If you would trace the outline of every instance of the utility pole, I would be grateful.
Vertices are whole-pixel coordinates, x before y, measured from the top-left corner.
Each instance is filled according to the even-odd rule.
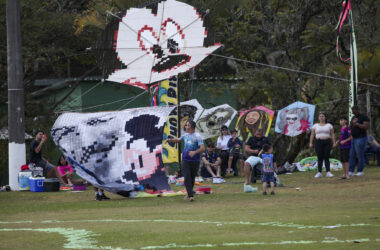
[[[20,4],[19,0],[7,0],[6,5],[7,40],[7,53],[8,75],[8,121],[9,143],[9,184],[12,190],[18,190],[18,175],[21,165],[25,164],[26,160],[25,141],[24,109],[24,98],[23,75],[22,61],[21,44],[21,31],[20,8]]]

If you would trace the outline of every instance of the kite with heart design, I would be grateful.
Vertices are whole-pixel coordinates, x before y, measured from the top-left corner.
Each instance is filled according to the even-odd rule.
[[[211,53],[222,45],[213,42],[213,36],[209,34],[207,25],[202,15],[193,7],[185,3],[173,0],[163,0],[142,8],[132,8],[117,14],[107,27],[95,45],[98,61],[103,72],[104,78],[109,81],[127,84],[145,89],[152,83],[167,79],[171,77],[187,71],[198,64]]]

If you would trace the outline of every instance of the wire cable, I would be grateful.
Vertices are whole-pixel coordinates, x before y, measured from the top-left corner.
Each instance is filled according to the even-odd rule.
[[[220,55],[211,53],[210,55],[217,57],[234,60],[236,61],[243,62],[260,66],[289,71],[297,73],[315,76],[329,79],[342,81],[349,82],[350,82],[350,80],[342,78],[330,76],[323,75],[311,72],[309,72],[283,67],[272,65],[261,63],[251,61],[243,59],[239,59],[237,58]],[[378,85],[371,83],[358,82],[358,84],[366,85],[380,88],[380,85]]]

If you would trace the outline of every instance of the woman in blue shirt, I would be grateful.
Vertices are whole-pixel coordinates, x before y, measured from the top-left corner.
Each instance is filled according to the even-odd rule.
[[[195,130],[196,123],[193,121],[188,121],[185,126],[185,129],[187,133],[179,138],[170,138],[166,140],[166,142],[183,143],[184,147],[182,154],[182,172],[184,176],[184,182],[187,192],[187,196],[186,198],[190,201],[194,201],[194,193],[193,189],[195,181],[195,177],[196,177],[199,169],[200,161],[200,156],[203,151],[204,153],[204,145],[203,140],[199,134]]]

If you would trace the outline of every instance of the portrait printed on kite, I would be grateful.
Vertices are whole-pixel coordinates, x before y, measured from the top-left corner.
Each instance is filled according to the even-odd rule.
[[[185,72],[194,67],[215,50],[220,47],[220,44],[214,42],[214,33],[209,31],[210,27],[206,27],[203,17],[194,7],[182,2],[171,0],[161,0],[142,8],[132,8],[122,13],[118,13],[114,20],[106,28],[103,35],[97,42],[95,47],[100,49],[97,57],[103,71],[104,78],[107,80],[135,86],[146,89],[149,84],[166,79],[168,79],[172,76]],[[101,48],[108,48],[112,51],[100,51]]]
[[[193,121],[195,120],[195,116],[197,111],[197,107],[185,104],[180,106],[180,118],[181,118],[180,122],[181,132],[186,132],[185,129],[185,125],[186,125],[188,121]]]
[[[165,191],[170,190],[166,180],[162,159],[162,133],[166,118],[172,109],[168,107],[156,107],[127,110],[118,112],[105,112],[89,114],[67,113],[60,116],[55,123],[51,132],[54,141],[71,162],[77,174],[95,186],[111,192],[126,196],[135,189],[136,185],[142,185],[146,188],[156,190]]]
[[[203,139],[211,138],[220,134],[220,130],[223,125],[229,126],[230,123],[236,114],[237,112],[233,108],[226,104],[224,104],[204,111],[200,118],[196,122],[196,131],[200,134]]]
[[[255,134],[256,130],[260,128],[261,130],[262,128],[265,133],[265,137],[268,134],[273,117],[274,112],[270,113],[267,111],[262,110],[257,108],[254,108],[249,110],[241,112],[241,114],[237,123],[236,127],[244,141],[246,141],[250,136]]]
[[[279,119],[278,125],[277,125],[280,132],[286,135],[291,136],[296,136],[305,132],[310,129],[311,125],[310,123],[309,125],[309,110],[306,106],[302,108],[295,108],[288,110],[281,110],[278,115]]]

